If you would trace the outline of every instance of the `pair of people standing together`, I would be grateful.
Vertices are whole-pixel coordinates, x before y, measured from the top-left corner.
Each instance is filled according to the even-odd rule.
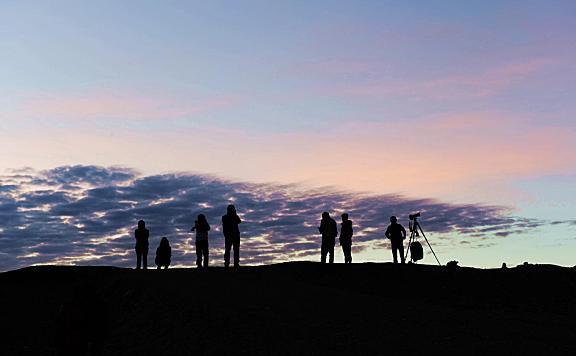
[[[329,255],[329,263],[333,263],[334,259],[334,254],[335,240],[338,234],[337,225],[336,221],[330,217],[329,212],[323,212],[319,230],[322,236],[321,255],[321,262],[325,264],[327,255]],[[342,220],[340,234],[340,244],[343,250],[345,263],[352,263],[351,249],[353,232],[352,226],[352,222],[349,218],[348,214],[345,213],[341,215]]]
[[[239,264],[240,232],[238,225],[242,222],[237,213],[234,205],[228,205],[226,215],[222,216],[222,229],[225,239],[225,252],[224,257],[225,263],[225,267],[228,267],[230,263],[230,254],[232,247],[234,251],[234,266],[238,268]],[[197,258],[196,263],[198,267],[208,267],[209,250],[208,237],[208,233],[210,227],[204,214],[199,214],[194,226],[191,230],[196,232],[196,252]]]
[[[234,250],[234,267],[239,266],[240,231],[238,225],[242,222],[237,213],[234,205],[228,205],[226,215],[222,216],[222,226],[225,239],[225,252],[224,256],[226,268],[230,263],[230,254],[232,247]],[[208,267],[209,261],[209,254],[208,233],[210,230],[210,226],[204,214],[199,214],[195,223],[191,230],[196,232],[196,240],[195,242],[197,258],[196,263],[198,267]],[[149,246],[149,230],[145,228],[145,222],[141,220],[138,223],[138,227],[135,231],[137,262],[137,269],[140,269],[142,265],[145,270],[147,267],[147,258]],[[157,250],[156,263],[158,267],[165,266],[166,269],[170,263],[171,251],[167,238],[163,237],[160,245]]]

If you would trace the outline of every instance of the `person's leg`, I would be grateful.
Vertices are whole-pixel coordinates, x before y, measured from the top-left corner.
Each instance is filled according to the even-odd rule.
[[[237,240],[236,238],[233,245],[234,249],[234,266],[239,266],[240,256],[239,258],[240,240],[238,237]]]
[[[135,268],[140,269],[141,267],[142,258],[142,254],[140,250],[141,249],[136,248],[135,251],[136,249],[137,261],[137,267]]]
[[[197,267],[201,267],[202,263],[202,246],[201,241],[196,241],[196,258],[197,256],[196,263]]]
[[[228,267],[230,263],[230,250],[232,246],[232,243],[230,239],[225,239],[225,252],[224,257],[225,267]]]
[[[400,242],[398,245],[398,250],[400,254],[401,262],[403,264],[405,263],[405,259],[404,250],[403,242]]]
[[[329,254],[329,263],[333,263],[334,261],[334,244],[331,244],[328,252]]]
[[[143,269],[147,269],[147,261],[148,249],[147,247],[143,249],[142,257],[143,259]]]
[[[321,263],[325,263],[326,261],[326,256],[328,251],[327,244],[323,242],[321,246]]]
[[[208,267],[209,259],[209,250],[208,241],[206,241],[203,247],[204,263],[204,267]]]
[[[397,247],[395,243],[393,241],[392,246],[393,260],[395,264],[398,263],[397,258]]]
[[[345,263],[350,263],[352,262],[351,249],[351,245],[346,245],[345,248]]]
[[[351,245],[348,246],[349,250],[348,248],[349,258],[349,263],[352,263],[352,258]]]

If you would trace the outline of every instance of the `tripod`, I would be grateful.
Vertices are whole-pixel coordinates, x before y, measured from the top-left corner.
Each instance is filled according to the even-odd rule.
[[[432,248],[421,227],[420,224],[417,219],[417,216],[410,216],[411,220],[413,220],[413,222],[411,222],[411,235],[410,235],[408,247],[406,253],[405,259],[407,258],[408,254],[410,251],[410,247],[413,242],[416,241],[416,238],[419,237],[419,232],[421,233],[429,247],[435,258],[439,266],[440,265],[441,267],[441,264]]]

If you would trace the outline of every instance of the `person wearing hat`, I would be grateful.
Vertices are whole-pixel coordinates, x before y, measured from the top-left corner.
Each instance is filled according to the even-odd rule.
[[[385,233],[386,237],[391,240],[393,257],[394,263],[398,263],[397,254],[399,251],[401,259],[401,263],[404,264],[405,262],[404,252],[403,241],[406,237],[406,230],[402,225],[397,222],[396,216],[391,216],[390,219],[391,224],[388,227]]]

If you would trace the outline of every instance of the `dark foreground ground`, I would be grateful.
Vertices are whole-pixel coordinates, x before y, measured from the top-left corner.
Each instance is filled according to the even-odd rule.
[[[426,266],[396,266],[388,264],[321,265],[314,263],[289,263],[276,265],[227,270],[216,268],[207,270],[185,269],[139,271],[108,267],[34,267],[0,274],[0,303],[2,309],[0,323],[1,355],[90,355],[347,355],[446,354],[474,355],[507,354],[576,355],[576,269],[542,265],[496,270]]]

